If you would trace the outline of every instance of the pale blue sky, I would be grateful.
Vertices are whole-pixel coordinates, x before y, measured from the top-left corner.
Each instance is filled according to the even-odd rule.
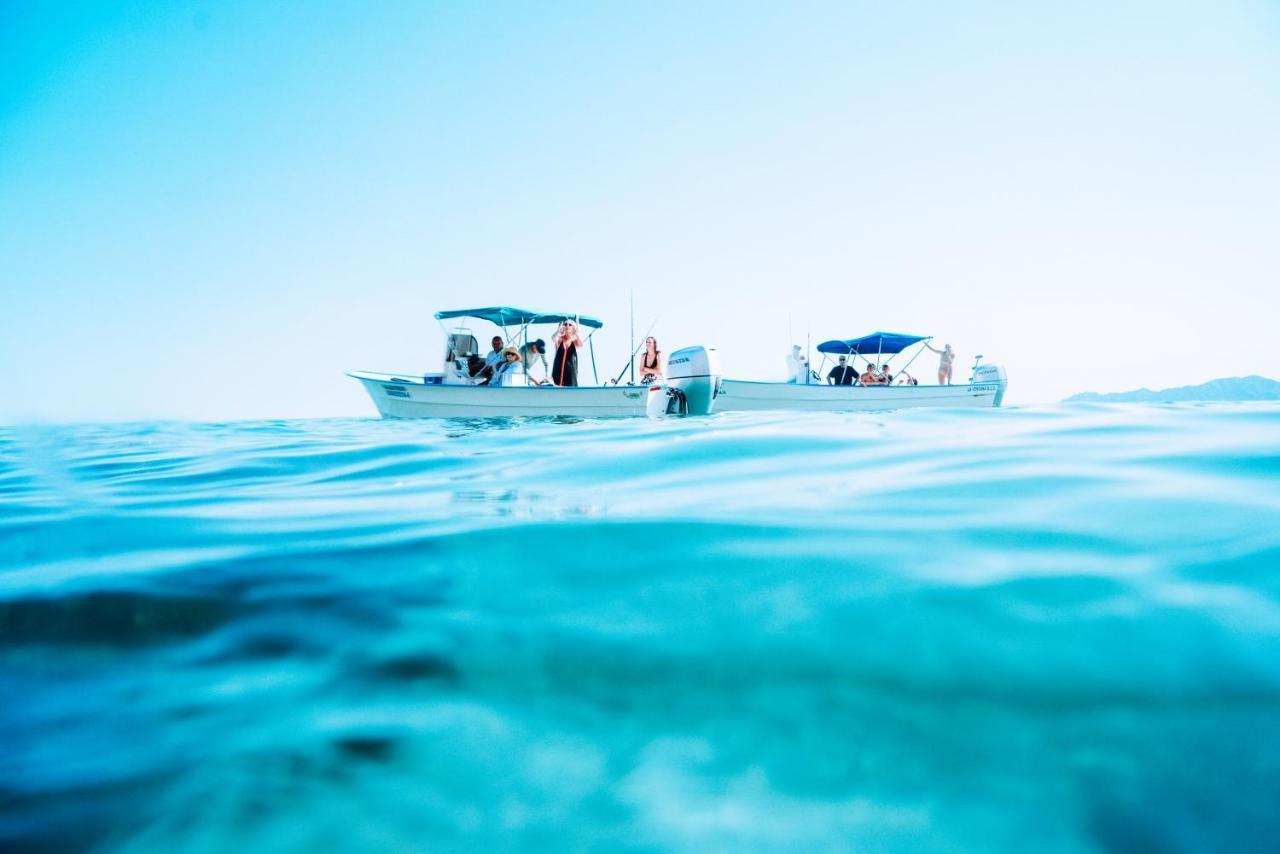
[[[4,3],[0,18],[0,421],[373,414],[346,369],[437,370],[440,338],[433,311],[488,303],[585,312],[606,319],[598,352],[611,373],[625,360],[628,291],[635,290],[640,328],[661,311],[657,334],[667,348],[699,341],[720,346],[729,375],[776,378],[789,343],[884,330],[926,333],[1008,365],[1011,403],[1053,400],[1077,390],[1186,384],[1233,373],[1280,374],[1275,322],[1280,300],[1280,3],[951,4],[819,3]]]

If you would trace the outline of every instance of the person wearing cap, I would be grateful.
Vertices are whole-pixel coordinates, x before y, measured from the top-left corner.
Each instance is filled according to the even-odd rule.
[[[831,369],[827,376],[827,382],[831,385],[853,385],[857,375],[856,369],[847,364],[847,357],[843,355],[839,356],[837,365]]]
[[[526,343],[520,347],[520,356],[525,365],[526,374],[533,385],[542,385],[548,382],[549,368],[546,356],[546,342],[541,338]],[[540,366],[535,371],[535,365]]]

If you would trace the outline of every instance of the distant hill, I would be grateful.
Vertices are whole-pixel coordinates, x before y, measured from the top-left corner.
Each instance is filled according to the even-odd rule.
[[[1215,379],[1199,385],[1173,388],[1155,391],[1145,388],[1126,392],[1110,393],[1085,392],[1071,396],[1063,402],[1160,402],[1280,400],[1280,382],[1255,375],[1243,377]]]

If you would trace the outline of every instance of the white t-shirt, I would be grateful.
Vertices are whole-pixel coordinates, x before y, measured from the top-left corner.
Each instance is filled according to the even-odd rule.
[[[545,353],[534,353],[528,344],[521,347],[521,354],[526,372],[530,379],[542,382],[547,380],[549,373],[549,369]]]
[[[799,357],[793,353],[786,356],[786,372],[788,381],[794,381],[800,373],[801,362]]]
[[[788,378],[788,382],[793,381],[797,383],[805,383],[808,379],[808,364],[803,355],[792,354],[787,356]]]

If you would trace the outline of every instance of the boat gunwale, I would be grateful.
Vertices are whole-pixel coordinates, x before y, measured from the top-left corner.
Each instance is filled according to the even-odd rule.
[[[835,385],[824,383],[798,383],[782,381],[766,381],[723,378],[721,383],[730,383],[763,386],[789,387],[803,389],[820,389],[824,392],[856,389],[869,390],[899,391],[903,392],[925,389],[969,389],[975,387],[999,385],[995,381],[974,382],[950,384],[886,385],[841,384]]]
[[[426,383],[423,377],[403,378],[396,375],[370,372],[348,371],[347,375],[363,382],[372,382],[382,384],[407,384],[420,386],[426,389],[454,389],[465,390],[484,389],[488,392],[515,391],[533,392],[560,391],[601,391],[610,390],[647,392],[659,390],[661,386],[651,384],[637,385],[593,385],[561,386],[552,384],[520,386],[494,386],[475,384]],[[424,376],[444,376],[439,374]]]

